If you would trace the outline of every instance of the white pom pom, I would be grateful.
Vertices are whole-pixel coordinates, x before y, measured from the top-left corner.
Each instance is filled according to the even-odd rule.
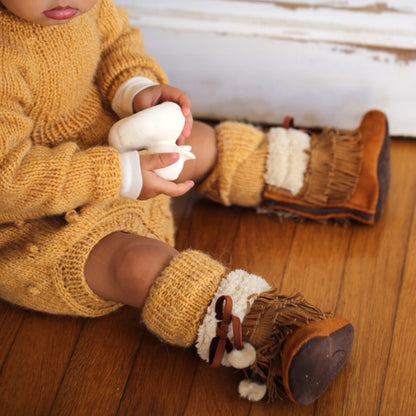
[[[258,401],[262,400],[266,393],[266,385],[257,383],[249,380],[242,380],[239,385],[239,392],[240,396],[250,401]]]
[[[248,367],[255,363],[256,355],[256,351],[254,347],[249,343],[244,343],[244,346],[242,350],[234,349],[229,353],[227,355],[228,363],[233,367],[237,369],[243,369]]]

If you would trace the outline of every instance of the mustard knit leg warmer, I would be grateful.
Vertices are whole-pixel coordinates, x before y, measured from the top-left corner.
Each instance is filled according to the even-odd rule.
[[[142,312],[144,322],[148,329],[165,342],[178,346],[187,347],[193,345],[197,336],[198,329],[205,315],[207,308],[211,302],[220,282],[226,274],[226,268],[218,262],[207,255],[192,249],[181,253],[169,264],[155,282],[150,291]]]
[[[228,206],[233,204],[252,207],[260,204],[265,181],[264,176],[266,169],[268,146],[267,138],[263,131],[248,124],[227,121],[220,124],[216,127],[218,154],[218,161],[213,171],[200,186],[198,190],[209,198]]]

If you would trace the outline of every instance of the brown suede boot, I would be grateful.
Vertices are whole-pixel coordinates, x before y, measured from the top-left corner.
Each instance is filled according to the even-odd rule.
[[[248,124],[232,122],[225,122],[216,127],[219,153],[218,163],[211,175],[201,184],[199,190],[212,199],[227,205],[235,204],[245,206],[258,207],[260,212],[271,212],[318,220],[336,219],[340,220],[351,219],[367,224],[373,225],[380,219],[388,194],[390,178],[390,142],[386,116],[381,111],[371,111],[364,115],[360,125],[355,131],[349,132],[326,128],[320,134],[313,134],[295,129],[290,125],[270,129],[267,133]]]
[[[307,405],[315,401],[327,390],[349,358],[352,346],[354,333],[352,325],[346,320],[331,317],[309,303],[299,295],[290,297],[280,296],[273,290],[262,294],[256,299],[251,309],[243,321],[243,337],[256,348],[257,355],[255,363],[250,367],[250,378],[267,386],[267,392],[269,400],[287,397],[295,403]]]
[[[270,401],[287,397],[300,404],[308,404],[318,399],[333,381],[349,358],[353,340],[353,327],[347,321],[333,318],[307,302],[299,295],[288,297],[280,295],[262,278],[239,269],[228,273],[224,266],[201,252],[189,250],[179,254],[166,268],[150,290],[143,309],[143,320],[148,329],[165,342],[182,347],[188,347],[194,344],[200,357],[215,367],[222,365],[243,370],[246,377],[239,385],[239,394],[248,400],[257,401],[267,396]]]
[[[390,180],[390,144],[387,120],[383,113],[376,111],[371,111],[365,115],[359,127],[353,132],[342,132],[332,129],[325,129],[320,135],[312,135],[309,164],[302,189],[295,195],[284,189],[280,189],[274,185],[266,184],[262,205],[266,210],[275,211],[284,211],[311,219],[322,220],[333,218],[343,219],[348,218],[367,224],[375,224],[379,220],[386,202]]]

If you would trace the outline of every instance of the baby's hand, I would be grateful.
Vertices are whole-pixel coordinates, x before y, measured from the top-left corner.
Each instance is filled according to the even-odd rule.
[[[190,180],[181,183],[177,183],[163,179],[154,172],[156,169],[160,169],[168,166],[176,162],[179,158],[179,153],[159,153],[157,154],[148,154],[140,156],[143,182],[143,185],[141,193],[139,197],[140,200],[146,200],[162,194],[172,197],[177,197],[182,195],[189,191],[194,186],[194,182]]]
[[[185,125],[182,133],[183,137],[180,137],[177,142],[178,145],[184,145],[184,139],[190,136],[192,128],[193,120],[191,109],[191,101],[187,94],[181,90],[168,85],[155,85],[145,89],[135,96],[133,103],[134,112],[137,112],[164,102],[169,101],[174,102],[180,106],[185,117]]]

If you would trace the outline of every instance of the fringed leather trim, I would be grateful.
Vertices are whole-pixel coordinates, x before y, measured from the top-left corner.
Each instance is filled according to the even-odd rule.
[[[286,398],[282,377],[282,352],[285,341],[299,328],[304,326],[313,321],[322,320],[330,316],[318,308],[310,304],[299,294],[288,297],[278,295],[277,289],[273,289],[260,295],[255,301],[244,320],[242,328],[244,340],[251,343],[256,349],[256,361],[250,368],[251,372],[250,378],[266,384],[269,401]]]
[[[361,134],[358,130],[354,132],[342,132],[332,129],[326,128],[321,134],[312,136],[312,141],[310,153],[310,164],[305,179],[305,183],[303,188],[298,196],[307,202],[321,206],[333,204],[341,204],[349,200],[356,189],[361,171],[362,151]]]

